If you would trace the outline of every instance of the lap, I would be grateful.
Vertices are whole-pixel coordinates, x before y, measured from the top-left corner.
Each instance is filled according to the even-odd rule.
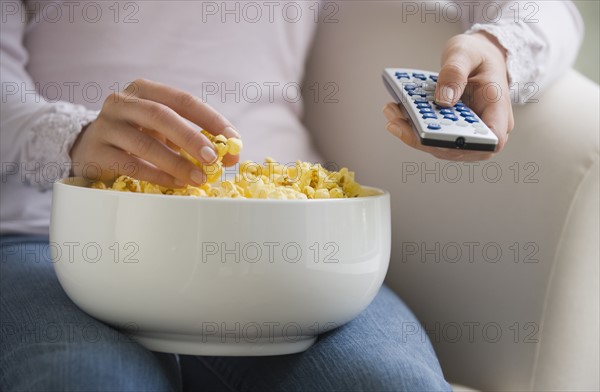
[[[50,260],[47,238],[28,236],[2,236],[0,240],[0,313],[1,317],[0,374],[0,390],[173,390],[178,388],[179,381],[177,363],[173,355],[152,353],[111,327],[100,322],[79,309],[66,295],[59,283]]]
[[[194,390],[203,386],[212,390],[261,391],[277,390],[294,391],[342,391],[358,390],[362,391],[439,390],[451,390],[444,378],[437,359],[426,334],[422,332],[420,324],[401,300],[388,288],[384,285],[369,307],[348,324],[320,336],[316,344],[303,353],[268,357],[233,357],[181,356],[182,369],[185,389]]]
[[[0,390],[177,390],[180,379],[173,355],[152,353],[117,331],[83,312],[66,296],[57,279],[49,259],[47,238],[21,237],[0,237],[0,288],[1,339],[0,352]],[[304,353],[267,357],[233,357],[181,356],[184,385],[189,390],[265,391],[272,390],[300,391],[337,390],[449,390],[429,341],[411,312],[391,290],[384,286],[369,307],[348,324],[320,336],[316,344]]]

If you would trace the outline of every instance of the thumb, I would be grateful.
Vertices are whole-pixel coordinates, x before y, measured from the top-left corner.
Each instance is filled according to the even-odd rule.
[[[439,74],[436,88],[435,97],[436,103],[445,106],[453,106],[460,98],[463,94],[470,74],[478,65],[470,55],[460,45],[459,48],[451,47],[447,50],[443,57],[443,64]]]

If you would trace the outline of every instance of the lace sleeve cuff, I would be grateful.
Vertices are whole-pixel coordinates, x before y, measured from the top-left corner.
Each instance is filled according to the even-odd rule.
[[[496,37],[498,41],[507,51],[507,67],[510,87],[513,94],[513,102],[521,104],[528,102],[533,90],[537,91],[535,84],[540,80],[540,76],[544,71],[539,54],[545,49],[545,43],[533,33],[521,22],[516,22],[501,21],[494,24],[475,24],[465,33],[468,34],[484,31]]]
[[[26,166],[28,175],[25,176],[25,182],[42,190],[50,189],[54,181],[68,176],[71,170],[71,160],[69,152],[79,134],[85,125],[96,119],[98,111],[87,110],[85,107],[64,102],[60,102],[52,105],[51,109],[36,120],[30,130],[30,134],[24,150],[23,162]]]

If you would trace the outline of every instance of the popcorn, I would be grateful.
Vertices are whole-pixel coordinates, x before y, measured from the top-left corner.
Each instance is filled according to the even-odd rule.
[[[207,182],[199,187],[189,185],[179,189],[171,189],[123,175],[117,178],[110,187],[102,182],[93,182],[91,188],[129,192],[204,197],[269,199],[280,200],[346,198],[366,196],[370,193],[364,189],[355,181],[354,173],[345,168],[338,171],[328,171],[319,164],[297,161],[293,164],[282,165],[272,158],[267,156],[263,165],[249,161],[242,162],[234,179],[218,182],[223,170],[222,159],[226,154],[237,155],[242,151],[242,140],[235,138],[227,138],[222,135],[213,135],[203,130],[202,132],[212,143],[218,155],[217,161],[211,164],[202,164],[183,149],[179,153],[202,170],[207,175]]]

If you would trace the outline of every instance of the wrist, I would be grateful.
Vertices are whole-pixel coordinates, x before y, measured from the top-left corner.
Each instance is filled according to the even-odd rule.
[[[91,121],[86,124],[82,126],[81,130],[78,134],[73,143],[69,151],[70,165],[69,176],[74,176],[76,175],[75,171],[75,167],[81,164],[82,160],[80,153],[82,141],[84,137],[85,131],[89,128],[93,121]]]

